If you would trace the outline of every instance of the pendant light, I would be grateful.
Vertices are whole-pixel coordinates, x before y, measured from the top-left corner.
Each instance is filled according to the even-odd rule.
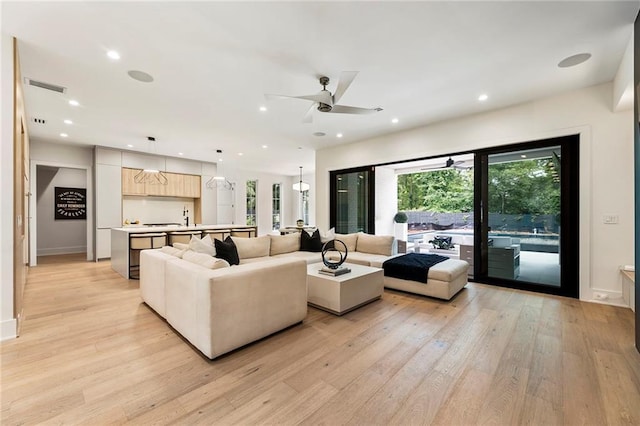
[[[157,169],[146,168],[138,172],[134,177],[134,182],[155,185],[168,185],[168,179],[164,172]],[[155,155],[155,137],[148,136],[149,149],[149,153]],[[151,149],[153,146],[153,150]]]
[[[303,168],[304,167],[300,166],[300,173],[299,182],[294,183],[293,186],[293,190],[300,192],[308,191],[310,187],[308,183],[304,182],[303,182],[302,178],[303,174]]]
[[[234,190],[234,184],[225,178],[222,172],[222,158],[220,158],[216,164],[216,176],[211,177],[205,184],[208,189],[215,189],[220,188],[228,190]],[[217,149],[215,153],[222,154],[222,149]]]

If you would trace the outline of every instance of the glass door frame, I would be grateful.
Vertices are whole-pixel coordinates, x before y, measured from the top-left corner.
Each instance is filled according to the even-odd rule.
[[[367,194],[368,201],[366,207],[368,211],[367,218],[367,225],[368,233],[375,234],[375,166],[366,166],[362,167],[353,168],[331,171],[329,172],[330,176],[330,228],[335,228],[337,223],[337,200],[338,194],[337,189],[337,176],[340,175],[361,172],[365,172],[369,173],[368,196]]]
[[[579,135],[572,135],[477,150],[475,160],[474,224],[474,276],[473,281],[483,283],[575,298],[579,298],[579,139]],[[490,155],[530,149],[560,146],[561,150],[560,162],[562,171],[560,175],[561,201],[561,211],[560,215],[561,231],[559,253],[561,264],[560,287],[488,276],[488,197],[489,193],[488,182],[488,160]]]

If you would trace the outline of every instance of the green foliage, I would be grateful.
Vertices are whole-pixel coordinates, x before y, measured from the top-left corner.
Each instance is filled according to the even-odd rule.
[[[538,159],[489,165],[489,213],[496,213],[520,215],[525,214],[537,215],[556,214],[560,211],[560,188],[556,173],[550,173],[557,170],[549,159]]]
[[[539,215],[556,215],[560,211],[559,156],[548,159],[526,160],[489,165],[489,212],[518,215],[521,221],[524,214]],[[398,210],[412,211],[428,211],[442,213],[467,212],[473,211],[474,174],[472,170],[459,171],[451,169],[402,175],[398,176]]]
[[[399,212],[395,214],[394,218],[394,222],[399,223],[407,223],[408,219],[408,216],[403,212]]]
[[[398,176],[398,210],[414,210],[438,212],[467,212],[473,210],[473,171],[464,170],[460,171],[449,169],[402,175]]]

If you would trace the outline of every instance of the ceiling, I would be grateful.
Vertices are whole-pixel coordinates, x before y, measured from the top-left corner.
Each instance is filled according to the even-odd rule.
[[[18,38],[23,77],[66,87],[64,95],[28,85],[25,89],[27,116],[46,120],[46,124],[29,123],[29,135],[35,139],[127,149],[214,162],[220,158],[215,149],[222,149],[225,165],[295,176],[300,165],[313,171],[316,150],[331,145],[349,143],[434,122],[512,105],[555,93],[610,81],[614,78],[630,38],[640,2],[397,2],[2,2],[2,6],[2,31]],[[295,99],[266,100],[264,94],[307,95],[320,91],[318,77],[324,75],[331,79],[328,89],[334,93],[341,70],[360,72],[339,103],[369,108],[382,107],[383,111],[369,115],[326,114],[315,111],[311,125],[301,121],[311,102]],[[556,66],[565,57],[584,52],[592,53],[591,59],[570,69]],[[127,75],[130,70],[144,71],[155,78],[151,83],[138,82]],[[111,49],[118,51],[121,60],[112,60],[105,55]],[[75,108],[67,103],[73,98],[81,104]],[[146,141],[147,135],[157,138],[153,145]],[[482,93],[489,95],[485,102],[477,101]]]

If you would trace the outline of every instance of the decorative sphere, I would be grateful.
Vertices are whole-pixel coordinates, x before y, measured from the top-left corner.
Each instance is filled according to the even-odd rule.
[[[343,241],[335,239],[324,244],[322,248],[322,258],[323,264],[327,267],[331,269],[337,269],[346,261],[348,252],[346,244]],[[327,254],[331,252],[337,252],[340,256],[340,260],[331,260]],[[339,244],[343,247],[341,248],[335,247]]]

